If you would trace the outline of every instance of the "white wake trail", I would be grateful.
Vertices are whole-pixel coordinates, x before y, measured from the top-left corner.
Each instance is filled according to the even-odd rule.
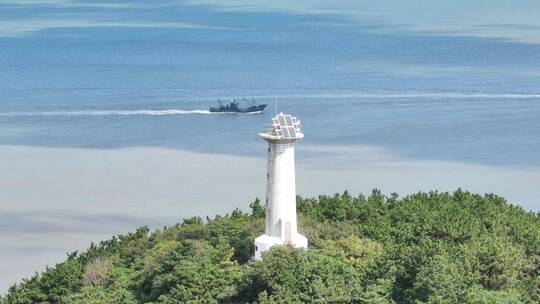
[[[118,116],[141,115],[161,116],[166,115],[175,115],[198,114],[216,114],[218,113],[213,113],[207,110],[187,110],[169,109],[164,110],[96,110],[74,111],[52,111],[30,112],[8,112],[0,113],[0,116]]]
[[[280,95],[265,95],[253,96],[256,98],[273,98],[277,97],[284,98],[327,98],[331,99],[336,98],[371,98],[376,99],[381,98],[396,99],[419,98],[448,99],[540,99],[540,94],[525,94],[503,93],[499,94],[485,93],[455,93],[449,92],[447,93],[398,93],[394,94],[390,93],[363,93],[327,94],[302,94]]]

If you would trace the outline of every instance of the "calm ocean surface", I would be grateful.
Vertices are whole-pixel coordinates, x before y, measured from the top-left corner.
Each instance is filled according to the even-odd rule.
[[[57,147],[107,148],[151,146],[215,153],[264,156],[256,134],[274,113],[274,96],[279,96],[279,110],[297,115],[303,122],[306,146],[339,146],[374,145],[388,149],[398,156],[411,159],[449,160],[492,165],[540,167],[540,80],[540,44],[499,39],[420,32],[382,22],[363,22],[338,15],[289,12],[285,10],[237,10],[208,5],[193,5],[164,1],[154,3],[140,2],[51,1],[40,4],[24,5],[0,1],[0,144]],[[220,98],[230,98],[255,97],[257,102],[270,104],[262,115],[212,115],[204,112]]]

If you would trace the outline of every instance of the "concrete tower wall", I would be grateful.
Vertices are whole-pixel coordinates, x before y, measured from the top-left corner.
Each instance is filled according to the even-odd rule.
[[[296,213],[296,199],[294,146],[293,142],[269,141],[268,164],[266,213],[268,213],[266,224],[266,234],[273,237],[286,238],[285,230],[290,231],[288,239],[290,240],[290,232],[297,232]]]

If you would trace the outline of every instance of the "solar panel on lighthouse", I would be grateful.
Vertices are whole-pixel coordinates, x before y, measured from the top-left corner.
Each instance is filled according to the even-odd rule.
[[[288,139],[295,139],[297,136],[294,124],[291,115],[284,115],[282,114],[277,116],[280,129],[281,129],[283,138]]]

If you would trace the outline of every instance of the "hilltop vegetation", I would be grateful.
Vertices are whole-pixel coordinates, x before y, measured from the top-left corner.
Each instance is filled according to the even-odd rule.
[[[132,233],[93,245],[85,252],[69,254],[66,261],[10,288],[0,304],[55,303],[85,304],[118,303],[338,303],[540,303],[540,216],[509,204],[502,198],[489,194],[483,196],[458,190],[453,193],[420,193],[399,199],[397,195],[385,196],[376,190],[368,197],[343,194],[297,199],[301,229],[311,243],[308,251],[285,247],[273,248],[260,263],[250,261],[253,251],[253,241],[264,229],[264,209],[258,200],[251,204],[251,214],[236,210],[229,215],[203,220],[197,217],[184,220],[181,224],[152,232],[143,227]]]

